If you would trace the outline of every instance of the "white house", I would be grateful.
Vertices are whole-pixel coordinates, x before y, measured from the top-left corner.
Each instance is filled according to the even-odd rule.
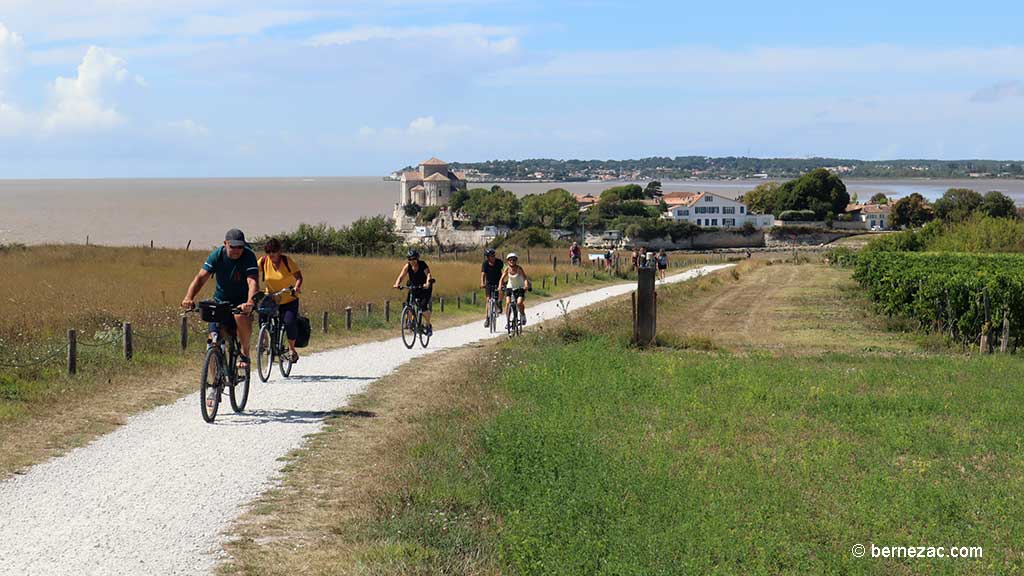
[[[749,213],[745,204],[739,201],[707,192],[695,193],[671,193],[665,195],[669,210],[664,217],[677,221],[687,221],[702,227],[735,228],[743,227],[748,222],[756,228],[762,229],[774,226],[774,216]]]
[[[846,212],[852,216],[854,220],[862,222],[865,228],[869,230],[888,230],[891,225],[891,208],[889,204],[872,204],[852,204],[847,206]]]

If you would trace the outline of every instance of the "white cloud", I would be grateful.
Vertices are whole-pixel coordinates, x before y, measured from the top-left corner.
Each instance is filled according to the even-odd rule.
[[[404,128],[389,127],[378,129],[366,126],[361,127],[357,132],[357,137],[361,144],[387,150],[399,150],[405,153],[413,149],[419,153],[432,153],[436,151],[443,150],[453,141],[467,137],[473,131],[470,126],[462,124],[451,124],[439,122],[432,116],[423,116],[415,118]]]
[[[24,42],[21,36],[10,30],[0,21],[0,82],[14,69],[20,57],[24,46]]]
[[[174,133],[190,137],[205,137],[210,134],[210,130],[203,124],[190,119],[168,122],[165,126]]]
[[[344,46],[359,43],[382,41],[399,42],[437,40],[450,41],[462,45],[502,54],[514,52],[520,45],[513,29],[505,27],[484,26],[477,24],[451,24],[442,26],[426,27],[360,27],[318,35],[307,40],[308,45],[323,47],[330,46]]]
[[[122,84],[129,76],[125,61],[106,50],[92,45],[77,68],[77,76],[73,78],[58,77],[53,84],[53,91],[55,102],[54,109],[45,116],[44,127],[50,131],[67,129],[72,130],[106,129],[122,124],[126,119],[112,106],[108,106],[104,101],[104,95],[112,85]]]

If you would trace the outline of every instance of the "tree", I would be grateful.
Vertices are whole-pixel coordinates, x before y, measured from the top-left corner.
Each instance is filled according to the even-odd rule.
[[[462,206],[462,210],[476,226],[483,225],[507,225],[512,226],[516,224],[520,208],[520,202],[515,194],[496,185],[489,190],[480,188],[469,190],[468,197]]]
[[[662,182],[655,180],[651,180],[647,185],[644,191],[647,196],[653,198],[662,195]]]
[[[996,191],[990,191],[984,195],[982,203],[980,207],[981,212],[991,217],[1000,218],[1016,218],[1016,207],[1014,201],[1003,193]]]
[[[935,215],[942,220],[956,222],[963,221],[980,208],[983,201],[982,195],[974,190],[965,188],[949,188],[934,205]]]
[[[579,209],[575,197],[565,189],[557,188],[540,195],[528,195],[522,199],[523,222],[527,225],[540,226],[546,228],[564,228],[571,229],[577,227],[579,220]]]
[[[870,198],[869,203],[874,204],[888,204],[889,200],[887,196],[883,193],[880,192],[875,194]]]
[[[636,184],[630,184],[610,188],[603,191],[600,195],[599,199],[613,201],[637,200],[641,200],[647,197],[644,192],[643,188]]]
[[[775,195],[782,184],[773,181],[760,184],[755,189],[744,194],[741,199],[743,203],[747,205],[748,210],[753,213],[758,213],[762,214],[775,213]]]
[[[775,204],[773,213],[778,214],[786,210],[812,210],[819,219],[823,219],[828,212],[839,213],[844,212],[850,200],[845,184],[834,174],[823,168],[818,168],[796,179],[788,181],[781,185],[774,194]]]
[[[416,203],[412,203],[404,206],[404,214],[409,217],[414,217],[418,215],[422,208]]]
[[[891,220],[892,225],[898,227],[918,227],[922,226],[935,218],[935,214],[931,207],[921,194],[913,193],[900,199],[893,205]]]
[[[459,211],[469,198],[469,191],[464,189],[458,189],[454,192],[453,192],[449,201],[449,207],[454,211]]]

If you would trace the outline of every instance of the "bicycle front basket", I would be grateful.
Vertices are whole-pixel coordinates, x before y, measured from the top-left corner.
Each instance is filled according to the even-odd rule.
[[[202,320],[208,322],[226,322],[232,318],[231,308],[231,304],[227,302],[220,302],[213,300],[202,300],[198,305]]]
[[[259,315],[264,316],[273,316],[278,312],[279,305],[274,298],[264,296],[259,302],[257,309]]]

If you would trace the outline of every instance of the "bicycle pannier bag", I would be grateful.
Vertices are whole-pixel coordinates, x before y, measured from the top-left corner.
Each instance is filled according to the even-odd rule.
[[[298,332],[295,345],[298,348],[303,348],[307,346],[309,342],[311,334],[311,326],[309,318],[301,315],[297,319],[297,326]]]

